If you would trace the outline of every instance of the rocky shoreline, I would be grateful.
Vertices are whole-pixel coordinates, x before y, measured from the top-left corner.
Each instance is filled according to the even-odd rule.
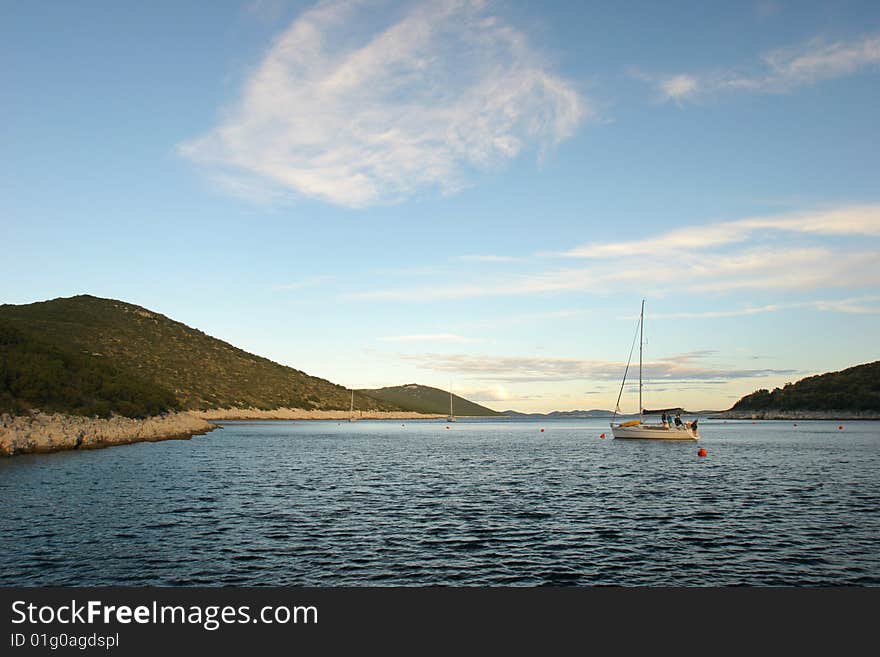
[[[742,411],[727,411],[710,415],[710,419],[771,420],[880,420],[880,413],[873,411],[793,411],[771,410],[746,410]]]
[[[232,420],[349,420],[349,411],[326,411],[283,408],[272,410],[240,408],[228,408],[203,411],[187,411],[139,419],[116,416],[109,418],[97,418],[37,412],[22,416],[0,415],[0,456],[34,453],[45,453],[78,449],[94,449],[136,443],[188,438],[213,431],[217,426],[211,421]],[[447,416],[407,412],[355,411],[355,419],[387,419],[392,420],[435,419]]]
[[[0,415],[0,456],[12,456],[17,454],[44,453],[77,449],[94,449],[140,442],[152,442],[174,439],[188,439],[195,435],[207,433],[215,429],[216,425],[188,412],[173,413],[141,419],[135,419],[119,416],[108,418],[96,418],[36,412],[23,416]]]

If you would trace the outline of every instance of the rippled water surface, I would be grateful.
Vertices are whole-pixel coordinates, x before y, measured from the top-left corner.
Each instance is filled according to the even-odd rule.
[[[447,428],[442,422],[231,422],[209,435],[176,441],[0,460],[0,585],[738,585],[880,585],[880,422],[801,422],[702,422],[707,458],[698,458],[696,443],[600,440],[605,421],[560,422],[460,421]]]

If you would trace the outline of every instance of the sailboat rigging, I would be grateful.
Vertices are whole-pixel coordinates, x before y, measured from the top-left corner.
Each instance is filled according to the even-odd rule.
[[[617,402],[611,424],[611,428],[614,438],[627,439],[691,440],[699,440],[697,420],[690,422],[682,422],[679,415],[684,411],[680,408],[669,408],[653,410],[645,410],[643,406],[643,356],[644,310],[645,302],[643,298],[637,331],[639,346],[639,419],[615,424],[614,420],[619,412],[620,402],[634,349],[635,339],[631,348],[620,389]],[[662,415],[663,419],[662,423],[657,425],[645,424],[644,419],[645,415],[656,415]],[[675,413],[674,423],[671,414]]]

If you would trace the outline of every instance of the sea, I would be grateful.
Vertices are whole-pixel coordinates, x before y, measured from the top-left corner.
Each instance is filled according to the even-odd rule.
[[[606,420],[461,420],[448,424],[443,421],[235,421],[207,435],[181,440],[0,459],[0,585],[5,586],[205,586],[806,586],[880,586],[880,421],[700,421],[700,443],[613,440]]]

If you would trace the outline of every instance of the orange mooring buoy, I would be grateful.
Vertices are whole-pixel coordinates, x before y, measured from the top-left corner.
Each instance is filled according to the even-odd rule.
[[[707,455],[707,451],[705,448],[701,447],[697,452],[699,457],[706,457]]]
[[[600,439],[604,439],[606,438],[606,434],[605,433],[601,433],[603,434],[600,434]]]

